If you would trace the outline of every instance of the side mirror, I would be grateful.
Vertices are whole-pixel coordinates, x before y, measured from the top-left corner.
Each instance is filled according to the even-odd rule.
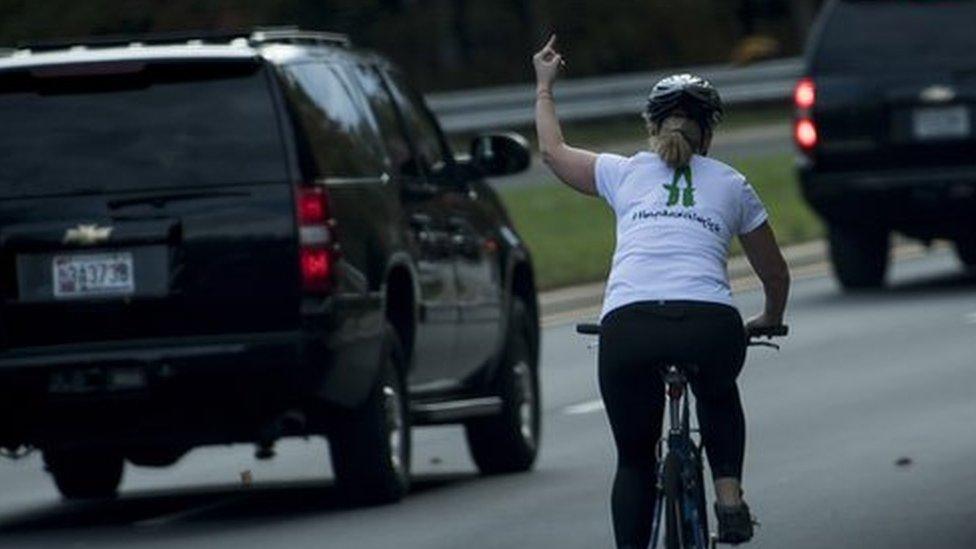
[[[471,144],[471,159],[475,166],[484,174],[488,176],[501,176],[514,174],[527,170],[531,162],[531,154],[528,141],[520,135],[513,133],[488,134],[477,137]]]

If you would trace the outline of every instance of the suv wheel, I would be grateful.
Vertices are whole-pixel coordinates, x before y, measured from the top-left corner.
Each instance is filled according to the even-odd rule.
[[[527,307],[520,299],[515,298],[511,309],[506,347],[497,381],[498,394],[503,400],[502,412],[494,417],[473,420],[466,425],[466,434],[471,454],[480,471],[485,474],[494,474],[527,471],[531,469],[537,456],[540,433],[540,395],[536,365],[531,350],[531,322]]]
[[[969,238],[958,239],[955,243],[956,254],[960,261],[968,268],[976,268],[976,238],[968,237]]]
[[[78,450],[74,451],[56,450],[45,450],[43,456],[46,468],[50,472],[59,491],[65,499],[98,499],[111,498],[116,495],[122,478],[124,467],[124,459],[121,453],[97,450]]]
[[[842,287],[847,290],[877,288],[883,286],[888,264],[890,234],[887,230],[860,229],[832,226],[829,231],[830,255],[835,274]]]
[[[403,498],[409,487],[411,443],[410,424],[402,374],[402,350],[394,331],[387,326],[386,355],[375,387],[367,401],[361,408],[339,422],[330,439],[330,450],[338,488],[349,499],[361,504],[380,504],[397,502]]]

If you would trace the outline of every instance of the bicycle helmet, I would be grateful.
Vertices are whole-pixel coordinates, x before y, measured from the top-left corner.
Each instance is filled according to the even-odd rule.
[[[710,131],[720,122],[724,111],[722,101],[718,92],[710,82],[698,76],[689,74],[677,74],[663,79],[656,83],[649,94],[644,115],[648,121],[659,124],[678,108],[685,112],[701,126],[703,133]]]

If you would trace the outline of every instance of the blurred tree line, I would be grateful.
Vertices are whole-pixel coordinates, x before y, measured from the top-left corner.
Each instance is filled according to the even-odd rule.
[[[756,57],[797,54],[821,0],[331,0],[0,0],[0,44],[11,45],[21,41],[106,34],[247,27],[257,25],[291,24],[348,33],[356,45],[375,48],[400,63],[420,86],[426,90],[481,86],[530,80],[529,56],[553,30],[558,33],[572,77],[660,68],[686,64],[743,61]]]

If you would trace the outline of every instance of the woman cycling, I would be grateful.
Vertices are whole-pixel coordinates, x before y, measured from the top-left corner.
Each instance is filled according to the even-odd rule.
[[[561,181],[580,192],[607,200],[617,217],[616,246],[601,317],[599,383],[617,448],[618,460],[611,501],[617,547],[646,547],[650,539],[656,494],[655,445],[660,436],[664,407],[664,387],[657,365],[676,362],[697,364],[699,372],[692,381],[704,443],[714,478],[720,541],[734,543],[749,541],[753,533],[751,514],[740,494],[745,442],[744,416],[736,381],[744,362],[746,345],[743,322],[733,304],[727,272],[727,258],[731,241],[737,235],[765,290],[765,311],[749,320],[746,327],[781,326],[789,288],[789,274],[761,201],[742,175],[722,163],[705,157],[723,109],[719,95],[708,82],[691,75],[676,75],[658,82],[650,93],[645,114],[651,149],[628,158],[573,148],[565,143],[554,107],[552,85],[563,62],[553,38],[533,59],[537,77],[536,124],[543,160]]]

